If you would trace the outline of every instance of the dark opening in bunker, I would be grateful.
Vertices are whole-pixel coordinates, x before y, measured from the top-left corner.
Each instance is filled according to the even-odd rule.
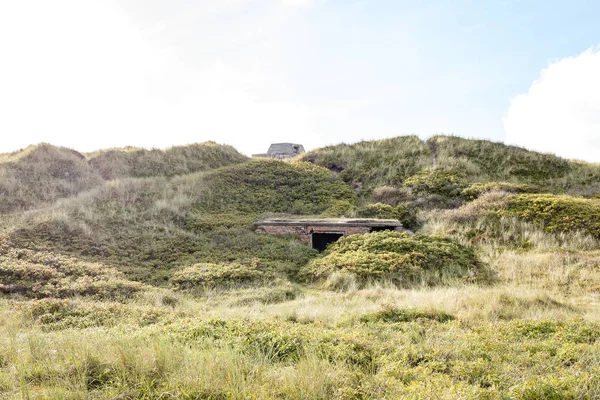
[[[332,243],[335,242],[341,238],[344,235],[340,233],[312,233],[312,247],[320,252],[324,251],[327,246]]]

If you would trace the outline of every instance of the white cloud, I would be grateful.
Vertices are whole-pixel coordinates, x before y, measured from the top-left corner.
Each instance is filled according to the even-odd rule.
[[[554,63],[541,72],[540,78],[532,84],[528,93],[517,96],[512,102],[506,115],[504,123],[506,138],[506,142],[523,146],[535,150],[554,153],[561,156],[595,162],[600,162],[600,48],[592,48],[577,56],[564,59]]]
[[[271,141],[303,141],[308,148],[322,144],[315,132],[315,112],[305,105],[290,101],[278,83],[277,76],[259,55],[271,33],[267,17],[279,18],[277,11],[252,21],[245,20],[242,28],[226,15],[227,24],[206,34],[199,17],[183,25],[181,17],[189,10],[178,10],[175,20],[150,18],[146,20],[113,0],[20,0],[0,2],[0,153],[43,141],[87,151],[99,148],[128,145],[159,147],[209,140],[232,144],[247,153],[264,152]],[[245,2],[231,0],[226,7],[198,10],[210,15],[209,22],[219,13],[224,14]],[[190,40],[172,43],[172,38],[183,35]],[[270,25],[275,28],[282,21],[276,20]]]

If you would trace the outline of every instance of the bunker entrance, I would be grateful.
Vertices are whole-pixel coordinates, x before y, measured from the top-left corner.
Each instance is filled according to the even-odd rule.
[[[328,245],[335,242],[344,235],[340,233],[312,233],[312,247],[322,253]]]

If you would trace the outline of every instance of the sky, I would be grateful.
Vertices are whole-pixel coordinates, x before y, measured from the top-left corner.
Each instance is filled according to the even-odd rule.
[[[308,147],[413,134],[425,138],[434,134],[452,134],[470,138],[492,139],[576,159],[600,162],[600,23],[600,2],[581,0],[561,1],[373,0],[0,0],[0,152],[10,152],[42,141],[83,151],[131,145],[154,149],[209,140],[232,145],[245,154],[264,153],[271,142],[296,142]]]

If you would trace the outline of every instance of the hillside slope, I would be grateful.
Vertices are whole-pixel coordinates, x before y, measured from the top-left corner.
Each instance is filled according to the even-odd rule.
[[[0,214],[24,210],[52,202],[60,198],[67,197],[100,185],[103,181],[100,176],[88,163],[82,154],[70,149],[44,144],[40,144],[15,153],[0,155]]]
[[[133,149],[109,150],[86,155],[45,144],[0,157],[0,305],[0,398],[339,399],[592,399],[600,393],[600,206],[598,165],[575,162],[498,143],[439,136],[425,142],[413,136],[316,149],[294,160],[249,160],[229,147],[206,143],[162,151]],[[253,229],[256,219],[296,216],[386,218],[400,219],[416,233],[383,231],[344,237],[319,254],[295,237],[260,234]]]
[[[453,174],[466,184],[504,181],[505,182],[535,185],[546,191],[561,193],[581,194],[591,196],[600,193],[600,165],[568,160],[549,154],[545,154],[486,140],[467,139],[451,136],[434,136],[424,142],[414,135],[395,138],[361,142],[354,144],[343,144],[316,149],[300,156],[302,160],[309,161],[339,173],[343,180],[361,191],[361,197],[370,198],[376,188],[385,186],[402,187],[406,179],[434,168],[440,169]]]
[[[0,214],[16,212],[47,205],[61,198],[65,198],[101,185],[107,180],[131,177],[173,176],[208,170],[243,162],[248,159],[230,146],[219,145],[212,142],[175,147],[165,150],[145,150],[141,149],[115,150],[93,153],[89,159],[83,154],[70,149],[46,144],[31,146],[26,149],[8,154],[0,154]]]
[[[82,257],[90,261],[107,261],[126,273],[131,278],[161,285],[168,277],[172,269],[201,262],[222,262],[258,259],[266,269],[275,262],[279,271],[296,270],[312,256],[313,250],[303,246],[296,239],[260,235],[252,232],[252,224],[259,215],[269,212],[276,213],[317,214],[339,205],[347,208],[356,203],[356,195],[336,175],[322,168],[306,163],[291,164],[278,161],[261,160],[225,167],[208,172],[184,175],[169,179],[164,177],[124,179],[110,182],[65,201],[46,211],[31,214],[16,224],[5,227],[5,236],[13,247],[42,251],[50,251]]]
[[[244,162],[248,158],[238,153],[232,146],[219,145],[214,142],[206,142],[181,146],[177,146],[164,150],[155,149],[149,150],[132,148],[101,151],[93,153],[89,156],[89,164],[106,180],[130,177],[174,176],[209,170],[232,164]]]

